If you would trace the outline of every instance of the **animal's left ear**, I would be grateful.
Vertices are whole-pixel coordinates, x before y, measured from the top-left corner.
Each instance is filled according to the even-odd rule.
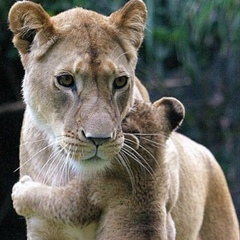
[[[115,12],[110,15],[110,20],[115,26],[119,31],[119,32],[125,40],[130,40],[133,46],[137,49],[139,48],[142,42],[144,29],[146,24],[147,12],[146,6],[142,0],[131,0],[125,4],[121,9]]]
[[[9,29],[13,32],[14,36],[13,41],[15,46],[19,51],[22,56],[26,55],[31,49],[32,45],[35,41],[38,46],[45,46],[46,50],[52,45],[53,41],[56,37],[56,32],[51,21],[50,17],[46,11],[40,5],[35,3],[31,1],[18,1],[10,9],[8,18],[9,22]]]
[[[172,132],[172,130],[176,130],[181,124],[182,123],[185,116],[185,109],[183,105],[180,101],[175,98],[169,97],[164,97],[159,100],[153,103],[153,106],[156,107],[160,115],[161,116],[168,120],[170,129]]]

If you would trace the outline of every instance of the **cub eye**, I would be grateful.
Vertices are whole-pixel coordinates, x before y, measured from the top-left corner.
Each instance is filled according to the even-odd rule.
[[[73,87],[74,85],[74,79],[72,75],[68,74],[64,74],[62,75],[56,76],[57,81],[61,86],[68,87]]]
[[[123,76],[116,78],[113,83],[114,90],[115,89],[120,89],[126,86],[128,82],[128,77],[126,76]]]

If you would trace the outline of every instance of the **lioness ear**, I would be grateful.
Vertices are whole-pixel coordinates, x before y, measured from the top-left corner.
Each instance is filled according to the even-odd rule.
[[[46,43],[54,37],[55,32],[49,16],[40,5],[29,1],[19,1],[14,4],[10,10],[8,20],[9,18],[9,26],[14,35],[13,42],[15,46],[19,51],[22,54],[29,52],[32,44],[36,35],[38,34],[38,45],[42,45]]]
[[[147,14],[147,10],[145,5],[143,1],[139,0],[131,0],[125,4],[121,9],[115,12],[110,15],[110,20],[114,23],[116,27],[120,32],[125,40],[130,40],[133,46],[137,49],[139,48],[142,42],[143,38],[143,34],[146,23]]]
[[[170,125],[171,130],[176,130],[181,124],[185,116],[185,109],[183,105],[180,101],[175,98],[168,97],[164,97],[159,100],[153,103],[153,106],[157,108],[161,117],[163,114],[168,121]]]

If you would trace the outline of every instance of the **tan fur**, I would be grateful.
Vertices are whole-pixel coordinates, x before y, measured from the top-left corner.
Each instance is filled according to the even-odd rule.
[[[95,233],[101,239],[138,239],[138,237],[147,236],[141,239],[174,239],[174,221],[176,226],[176,239],[184,240],[205,239],[238,239],[238,225],[235,213],[225,180],[221,170],[208,150],[183,136],[174,133],[168,141],[164,142],[173,128],[171,114],[162,121],[150,121],[146,127],[143,116],[137,119],[144,121],[132,125],[131,130],[140,125],[143,131],[166,133],[166,138],[152,137],[148,140],[163,141],[164,147],[155,148],[147,141],[139,142],[151,152],[159,162],[163,162],[164,156],[167,162],[169,173],[159,167],[153,162],[153,174],[143,169],[146,183],[137,188],[140,174],[131,173],[130,167],[121,169],[116,162],[124,143],[124,135],[122,131],[122,121],[133,106],[136,99],[149,100],[147,92],[134,73],[137,60],[137,51],[142,41],[146,18],[146,8],[141,0],[131,0],[121,9],[108,17],[79,8],[72,9],[50,18],[40,5],[27,1],[17,2],[11,9],[9,15],[10,28],[14,34],[13,42],[19,51],[25,71],[23,91],[26,108],[21,137],[20,162],[20,176],[29,175],[32,180],[24,177],[15,187],[13,192],[14,206],[19,213],[27,216],[28,239],[60,240],[75,239],[96,239]],[[153,106],[166,113],[178,111],[165,102],[157,103]],[[74,85],[66,87],[59,84],[58,77],[67,75],[74,79]],[[143,227],[134,218],[132,232],[129,229],[129,221],[123,222],[127,213],[144,222]],[[80,191],[70,194],[73,184],[66,185],[70,182],[79,184]],[[129,141],[134,141],[133,148],[137,149],[139,140],[131,134]],[[113,86],[126,78],[128,83],[119,89]],[[54,202],[54,192],[49,195],[49,190],[58,192],[61,196]],[[35,206],[40,215],[33,214],[31,206]],[[138,148],[140,153],[147,155],[143,149]],[[155,206],[142,209],[149,203]],[[121,236],[128,233],[133,235],[126,237]],[[136,169],[140,169],[140,165],[135,163]],[[103,209],[108,210],[106,214],[101,213]],[[121,170],[122,175],[114,175]],[[67,199],[61,191],[66,191]],[[135,183],[129,176],[134,176]],[[153,216],[152,221],[145,222]],[[153,115],[153,119],[161,117]],[[82,197],[87,201],[82,203]],[[29,195],[25,200],[24,194]],[[125,166],[129,166],[126,159]],[[164,188],[158,187],[164,184]],[[145,235],[144,231],[151,235]],[[155,216],[156,211],[160,214]]]
[[[104,240],[119,240],[126,239],[130,240],[187,239],[233,239],[238,239],[238,224],[225,179],[220,168],[211,154],[206,148],[175,132],[171,133],[181,122],[184,115],[184,108],[180,102],[172,98],[164,98],[151,105],[138,102],[132,111],[127,116],[122,125],[125,133],[125,145],[120,156],[126,156],[116,158],[109,170],[97,174],[90,178],[84,177],[76,178],[65,187],[52,187],[34,182],[27,176],[23,177],[20,182],[15,185],[13,192],[14,206],[18,213],[25,216],[37,216],[59,224],[60,228],[65,225],[70,226],[80,227],[92,221],[99,221],[95,239]]]

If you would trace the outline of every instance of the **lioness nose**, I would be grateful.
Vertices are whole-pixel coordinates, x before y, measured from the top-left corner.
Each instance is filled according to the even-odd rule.
[[[87,139],[92,141],[93,142],[95,146],[99,146],[111,139],[113,134],[104,135],[104,134],[100,136],[95,136],[89,133],[87,133],[83,131],[82,132],[83,136]]]

